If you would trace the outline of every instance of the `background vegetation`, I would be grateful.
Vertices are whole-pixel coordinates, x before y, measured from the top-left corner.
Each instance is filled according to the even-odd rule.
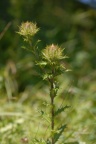
[[[39,45],[42,50],[47,44],[51,44],[53,43],[61,45],[61,47],[65,47],[66,54],[70,57],[65,63],[67,67],[72,69],[72,72],[63,75],[59,77],[60,84],[60,88],[59,93],[60,96],[57,102],[58,107],[62,104],[68,104],[72,107],[64,114],[60,117],[68,126],[64,135],[61,139],[61,143],[63,141],[75,144],[96,144],[96,38],[96,10],[87,5],[84,5],[79,2],[75,0],[34,0],[35,1],[29,0],[2,0],[0,3],[0,69],[0,144],[10,144],[25,143],[25,137],[29,142],[31,144],[34,137],[46,138],[49,130],[46,130],[45,119],[40,118],[40,114],[37,113],[39,109],[44,106],[44,101],[49,101],[47,96],[49,92],[48,84],[41,79],[34,70],[32,61],[31,54],[21,49],[22,44],[22,40],[16,32],[21,22],[27,21],[31,21],[36,22],[38,26],[41,29],[35,39],[40,39],[41,41]],[[59,118],[56,120],[59,121]]]

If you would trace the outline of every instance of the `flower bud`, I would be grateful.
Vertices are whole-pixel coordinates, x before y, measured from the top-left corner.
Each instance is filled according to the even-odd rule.
[[[19,28],[19,32],[18,33],[23,36],[27,37],[28,36],[32,36],[36,34],[39,30],[39,28],[37,28],[36,24],[35,24],[31,22],[25,22],[24,24],[23,22]]]
[[[63,49],[62,49],[56,45],[53,44],[48,46],[43,50],[42,55],[43,53],[43,58],[48,61],[51,62],[57,61],[63,59]]]

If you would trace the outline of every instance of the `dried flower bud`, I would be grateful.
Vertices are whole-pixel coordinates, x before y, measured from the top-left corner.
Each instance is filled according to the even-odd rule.
[[[62,49],[56,45],[53,44],[48,46],[43,50],[42,54],[43,52],[43,58],[48,61],[51,62],[60,60],[64,58],[63,55],[63,49]]]
[[[35,24],[31,22],[25,22],[24,24],[23,22],[19,28],[19,32],[17,32],[21,35],[26,36],[24,37],[28,36],[32,36],[36,34],[39,30],[39,28],[37,28],[36,24]]]
[[[21,139],[21,141],[23,144],[27,144],[28,143],[28,139],[29,138],[25,137]]]

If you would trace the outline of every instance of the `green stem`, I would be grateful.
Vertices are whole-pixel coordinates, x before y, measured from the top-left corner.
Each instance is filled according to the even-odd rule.
[[[52,118],[51,123],[51,128],[54,133],[54,100],[55,99],[51,98],[51,106],[52,104],[51,114]],[[54,144],[54,135],[52,135],[52,144]]]
[[[54,131],[54,92],[53,94],[54,89],[53,84],[53,80],[51,83],[50,95],[51,99],[51,130]],[[52,135],[52,144],[54,144],[54,135]]]
[[[54,80],[55,82],[54,77],[54,71],[52,71],[53,78],[49,80],[51,81],[50,82],[51,88],[50,86],[50,91],[51,105],[51,131],[54,133],[54,101],[55,96],[54,87]],[[51,138],[52,144],[55,144],[54,137],[54,135],[53,133],[52,136],[52,140]]]

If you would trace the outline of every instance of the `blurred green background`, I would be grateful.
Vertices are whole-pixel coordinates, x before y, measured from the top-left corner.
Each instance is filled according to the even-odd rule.
[[[16,32],[18,31],[18,27],[22,22],[29,21],[36,22],[38,27],[40,27],[40,32],[36,35],[36,39],[41,39],[39,46],[42,50],[47,44],[57,44],[65,48],[65,53],[70,57],[65,63],[66,67],[72,69],[72,72],[59,77],[60,84],[61,88],[59,92],[61,96],[58,100],[60,104],[64,98],[64,104],[68,103],[72,106],[67,115],[68,116],[64,115],[64,121],[67,121],[69,126],[66,133],[69,142],[75,141],[81,144],[96,144],[96,9],[93,8],[87,5],[83,5],[83,4],[75,0],[23,0],[2,0],[0,3],[0,117],[1,139],[0,137],[1,144],[7,144],[6,142],[14,144],[18,142],[24,135],[30,138],[28,131],[25,124],[25,131],[27,131],[27,134],[22,130],[22,124],[20,125],[21,129],[16,125],[14,132],[5,129],[10,122],[14,124],[14,121],[20,116],[14,117],[15,112],[25,112],[25,116],[27,113],[31,113],[31,109],[33,109],[33,116],[34,114],[34,109],[38,106],[37,102],[41,104],[43,100],[48,99],[48,84],[42,81],[42,79],[38,76],[33,68],[33,64],[31,54],[25,50],[21,49],[22,45],[22,39]],[[12,112],[13,116],[11,117],[9,112]],[[12,138],[12,134],[14,138],[17,135],[17,139]],[[4,132],[1,131],[5,128]],[[7,141],[4,139],[7,138]],[[30,133],[32,133],[31,129]]]

